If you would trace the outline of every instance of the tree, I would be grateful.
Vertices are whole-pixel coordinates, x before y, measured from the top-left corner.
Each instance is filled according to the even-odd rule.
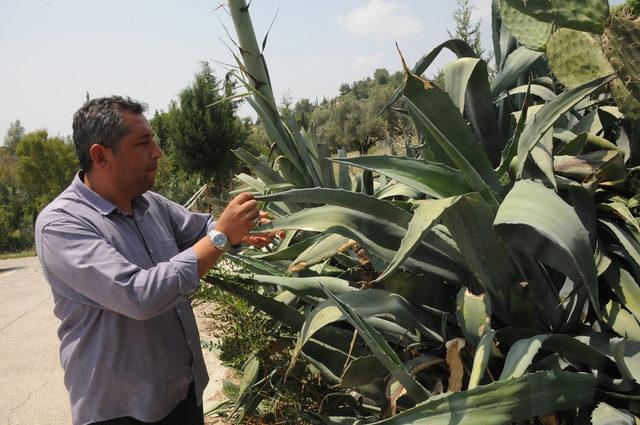
[[[481,22],[480,20],[474,24],[471,23],[471,16],[473,7],[469,4],[469,0],[457,0],[457,8],[454,12],[453,17],[455,25],[455,31],[452,37],[458,38],[464,41],[472,47],[476,53],[478,57],[488,62],[489,58],[486,51],[482,46],[481,41],[481,34],[480,30]]]
[[[4,146],[8,148],[10,152],[14,153],[17,145],[21,138],[25,136],[25,131],[21,124],[20,120],[16,120],[15,122],[11,123],[4,138]]]
[[[306,130],[308,130],[311,122],[311,115],[315,109],[315,105],[307,98],[302,98],[296,102],[293,108],[293,117],[300,126]]]
[[[46,130],[37,130],[22,137],[16,148],[17,162],[17,179],[19,186],[29,194],[33,200],[33,217],[59,194],[71,181],[79,166],[75,154],[73,146],[66,143],[63,139],[58,137],[50,138]]]
[[[374,71],[374,79],[378,85],[384,85],[388,83],[390,78],[390,75],[388,70],[384,68],[379,68]]]
[[[339,93],[341,96],[345,95],[349,92],[351,88],[349,84],[347,83],[342,83],[339,88]]]
[[[233,170],[236,166],[236,158],[229,150],[243,144],[247,136],[240,121],[235,115],[237,104],[229,101],[218,102],[223,99],[225,90],[231,88],[222,86],[208,64],[203,62],[199,71],[195,74],[194,81],[179,93],[178,101],[170,104],[168,112],[158,112],[150,122],[159,136],[159,141],[166,151],[171,160],[175,161],[178,167],[190,173],[198,173],[207,179],[212,178],[223,184],[228,181]]]

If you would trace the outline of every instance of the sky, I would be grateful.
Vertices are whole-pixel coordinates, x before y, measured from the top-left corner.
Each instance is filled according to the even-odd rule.
[[[0,137],[4,137],[11,122],[19,119],[27,132],[46,127],[50,135],[70,135],[73,113],[83,104],[87,91],[92,98],[116,94],[129,96],[148,104],[151,116],[155,110],[166,109],[171,100],[192,81],[202,61],[209,61],[220,79],[227,71],[216,62],[232,63],[233,57],[225,44],[232,45],[225,30],[235,37],[230,17],[217,0],[61,0],[0,0]],[[339,84],[371,76],[376,68],[400,69],[400,62],[395,46],[396,41],[410,65],[438,44],[449,38],[447,32],[454,29],[452,14],[456,7],[456,0],[253,0],[250,9],[255,30],[260,42],[277,13],[264,53],[267,61],[275,94],[279,100],[285,93],[294,100],[304,97],[312,99],[337,96]],[[472,0],[475,21],[482,20],[484,48],[491,49],[490,26],[490,0]],[[434,72],[452,56],[443,55],[430,69]],[[249,107],[241,107],[240,115],[250,115]]]

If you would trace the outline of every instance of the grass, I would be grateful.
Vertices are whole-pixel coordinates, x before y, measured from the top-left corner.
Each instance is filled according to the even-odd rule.
[[[36,256],[36,253],[35,248],[31,248],[26,250],[17,252],[12,252],[0,253],[0,260],[5,260],[21,258],[28,257]]]

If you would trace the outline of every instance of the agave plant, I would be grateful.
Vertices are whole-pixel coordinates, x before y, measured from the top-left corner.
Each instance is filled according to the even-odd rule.
[[[636,423],[640,396],[640,223],[638,219],[638,119],[637,37],[640,22],[621,9],[612,14],[606,0],[504,0],[493,2],[493,33],[497,74],[490,83],[486,64],[461,40],[448,40],[426,55],[411,69],[403,62],[406,79],[386,108],[401,100],[425,143],[419,158],[383,156],[329,158],[326,150],[292,122],[284,123],[277,113],[264,57],[259,50],[245,0],[228,1],[239,41],[238,74],[277,149],[276,173],[267,160],[237,152],[257,175],[238,177],[252,189],[266,194],[257,198],[278,218],[255,231],[285,229],[288,235],[269,252],[248,250],[230,259],[242,268],[208,275],[207,281],[243,298],[279,320],[297,334],[289,371],[301,358],[345,400],[337,411],[300,412],[310,423],[399,423],[469,424],[542,423]],[[277,371],[262,371],[254,358],[248,364],[237,410],[249,415],[264,397],[265,381]],[[334,182],[332,162],[367,171],[360,179],[362,191],[340,189]],[[421,76],[445,47],[459,57],[445,67],[445,90]],[[263,286],[267,291],[247,291],[238,281]]]

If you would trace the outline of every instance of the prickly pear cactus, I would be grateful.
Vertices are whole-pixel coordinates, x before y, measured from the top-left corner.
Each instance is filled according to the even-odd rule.
[[[629,14],[622,13],[612,16],[610,25],[606,28],[603,39],[603,48],[609,60],[616,72],[618,76],[629,92],[635,97],[637,101],[640,101],[640,19],[632,19]]]
[[[552,32],[553,24],[546,22],[542,22],[508,5],[505,0],[500,0],[499,5],[500,15],[502,19],[502,23],[507,26],[511,33],[520,44],[532,50],[539,51],[544,51]]]
[[[616,78],[611,84],[611,92],[620,111],[624,114],[627,119],[634,121],[640,121],[640,102],[633,96],[631,94],[619,78]]]
[[[597,78],[611,74],[615,72],[604,54],[596,38],[585,32],[563,28],[552,34],[546,49],[546,56],[551,69],[561,83],[569,89]]]
[[[511,6],[522,12],[535,18],[540,21],[553,23],[560,27],[601,34],[609,16],[609,7],[608,0],[504,0]]]

